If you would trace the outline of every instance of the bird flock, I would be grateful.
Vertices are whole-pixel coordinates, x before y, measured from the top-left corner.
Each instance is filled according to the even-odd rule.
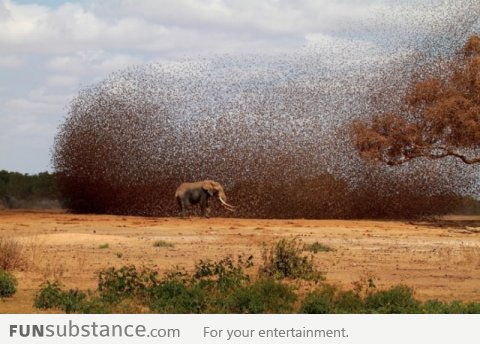
[[[363,161],[352,146],[350,125],[353,121],[398,108],[408,88],[415,80],[448,72],[445,66],[479,25],[480,4],[472,0],[424,0],[420,1],[386,1],[367,18],[341,24],[329,33],[311,40],[300,51],[271,54],[237,54],[185,59],[176,62],[139,65],[115,72],[96,84],[83,88],[69,105],[68,114],[55,139],[52,160],[67,206],[73,211],[164,216],[178,214],[173,195],[180,182],[213,179],[222,183],[231,202],[237,206],[237,213],[223,215],[246,217],[339,217],[412,216],[444,211],[457,202],[460,196],[476,195],[476,171],[450,160],[442,161],[421,160],[398,167],[374,166]]]

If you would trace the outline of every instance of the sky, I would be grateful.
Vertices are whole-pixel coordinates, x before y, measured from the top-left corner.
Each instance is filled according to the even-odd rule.
[[[393,15],[392,6],[403,2],[394,0],[263,0],[105,0],[101,1],[85,0],[70,1],[54,0],[0,0],[0,169],[32,174],[52,169],[50,157],[56,131],[67,115],[69,102],[83,88],[100,81],[113,72],[135,65],[154,63],[166,63],[220,54],[279,54],[298,51],[314,44],[322,46],[325,42],[359,40],[368,42],[374,47],[383,45],[392,38],[408,37],[404,32],[424,32],[427,36],[429,29],[429,15],[412,1],[402,1],[410,6],[408,19]],[[368,23],[372,13],[377,13],[375,25]]]

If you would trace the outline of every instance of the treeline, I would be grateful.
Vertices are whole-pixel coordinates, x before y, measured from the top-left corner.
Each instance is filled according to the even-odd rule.
[[[60,207],[60,194],[55,181],[55,175],[48,172],[43,172],[32,175],[2,170],[0,172],[0,208],[5,208],[9,209],[20,208],[26,209],[33,208],[56,208]]]

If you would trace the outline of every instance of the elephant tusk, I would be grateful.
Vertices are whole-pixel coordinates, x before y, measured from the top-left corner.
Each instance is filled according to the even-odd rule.
[[[233,211],[233,210],[235,207],[229,204],[224,201],[219,197],[219,199],[223,206],[227,209]]]

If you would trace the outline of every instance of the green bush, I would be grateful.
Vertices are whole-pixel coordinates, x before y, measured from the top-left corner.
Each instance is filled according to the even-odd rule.
[[[195,271],[191,282],[199,284],[203,289],[209,286],[223,292],[241,286],[250,281],[250,277],[246,274],[245,270],[253,266],[253,256],[249,256],[245,261],[243,255],[239,255],[236,261],[230,256],[224,258],[218,261],[200,260],[200,262],[195,265]]]
[[[480,314],[480,303],[476,302],[470,302],[465,305],[464,312],[462,313],[467,314]]]
[[[480,303],[473,302],[465,303],[458,301],[453,301],[449,303],[437,300],[427,300],[422,306],[422,313],[431,314],[480,314]]]
[[[291,287],[272,278],[261,278],[246,286],[235,289],[231,294],[227,296],[223,306],[226,308],[219,310],[230,313],[289,313],[293,311],[293,303],[296,301],[297,297]]]
[[[358,294],[352,291],[343,291],[337,296],[335,313],[348,314],[359,314],[363,312],[365,306],[364,301]]]
[[[44,309],[57,308],[61,308],[63,303],[63,293],[58,282],[52,282],[48,281],[43,284],[40,290],[36,295],[34,305],[37,308]]]
[[[87,295],[83,292],[76,289],[75,290],[71,289],[67,291],[62,290],[58,282],[51,282],[47,281],[42,287],[35,297],[34,306],[40,309],[60,309],[67,313],[81,312],[83,308]]]
[[[10,297],[14,295],[16,291],[17,282],[16,277],[6,271],[0,270],[0,298],[6,297]]]
[[[63,291],[61,308],[66,314],[77,312],[81,312],[83,308],[86,297],[85,293],[77,289],[73,290],[72,289],[68,291],[64,292]]]
[[[317,270],[314,266],[312,257],[303,255],[303,247],[298,240],[295,238],[290,240],[284,239],[280,240],[273,248],[268,251],[264,251],[264,263],[260,270],[261,275],[279,278],[286,278],[301,279],[317,281],[323,280],[324,278],[323,274]]]
[[[351,291],[341,291],[332,285],[324,284],[319,288],[307,294],[300,308],[300,313],[315,314],[349,313],[364,313],[364,303],[360,295]]]
[[[79,307],[75,310],[79,313],[84,314],[108,314],[112,313],[112,307],[111,303],[109,303],[91,294],[90,297],[86,299],[82,300],[82,301],[79,305]]]
[[[189,285],[184,281],[172,279],[164,281],[157,285],[151,287],[148,291],[148,306],[153,312],[164,313],[198,314],[204,312],[208,304],[207,296],[204,290],[198,286],[193,285]]]
[[[427,300],[422,306],[422,313],[431,314],[451,314],[452,312],[451,308],[449,304],[445,302],[437,300]]]
[[[367,295],[365,302],[367,311],[371,313],[392,314],[402,314],[421,313],[421,305],[420,301],[416,300],[413,295],[413,291],[410,287],[403,285],[392,286],[390,289],[376,291]]]
[[[101,271],[98,276],[98,290],[102,298],[109,302],[117,302],[126,297],[131,297],[141,295],[149,287],[158,283],[157,277],[157,273],[148,269],[137,271],[136,267],[132,265],[133,266],[124,266],[119,269],[112,267]]]

